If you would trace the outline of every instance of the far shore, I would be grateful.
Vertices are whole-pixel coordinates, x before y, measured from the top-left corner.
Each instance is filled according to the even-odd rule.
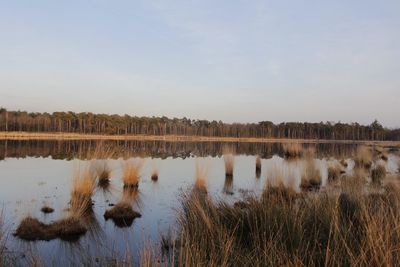
[[[336,140],[314,139],[295,139],[273,138],[262,138],[228,137],[189,136],[167,135],[160,136],[156,135],[108,135],[88,134],[72,133],[54,132],[50,133],[38,132],[0,132],[0,140],[102,140],[151,141],[185,142],[236,142],[259,143],[331,143],[354,144],[374,145],[391,146],[400,146],[400,141],[371,141],[349,140]]]

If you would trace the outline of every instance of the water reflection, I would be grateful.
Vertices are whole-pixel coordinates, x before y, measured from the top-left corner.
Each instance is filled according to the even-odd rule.
[[[100,143],[108,147],[112,147],[115,152],[112,157],[117,158],[123,156],[127,158],[135,156],[160,158],[164,159],[168,157],[178,158],[199,157],[221,157],[225,151],[235,151],[235,154],[244,155],[259,155],[262,159],[270,158],[274,155],[284,156],[284,145],[279,143],[233,143],[211,142],[175,142],[153,141],[111,141],[75,140],[55,141],[33,140],[0,140],[0,160],[7,158],[44,157],[50,157],[54,159],[60,159],[71,160],[75,158],[84,159],[91,158],[97,154],[97,158],[103,158],[108,154],[101,153],[95,153],[96,149]],[[352,144],[332,144],[325,143],[321,144],[304,144],[303,147],[315,147],[317,157],[335,156],[337,158],[347,157],[353,154],[357,146]]]

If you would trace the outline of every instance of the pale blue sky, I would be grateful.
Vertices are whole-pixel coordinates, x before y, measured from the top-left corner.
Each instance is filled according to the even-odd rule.
[[[254,122],[263,120],[282,121],[334,121],[370,123],[376,118],[388,127],[400,127],[400,1],[353,0],[329,1],[314,0],[238,1],[165,1],[70,0],[66,1],[0,0],[0,106],[31,111],[84,111],[152,116],[187,117],[197,119],[222,120],[228,122]]]

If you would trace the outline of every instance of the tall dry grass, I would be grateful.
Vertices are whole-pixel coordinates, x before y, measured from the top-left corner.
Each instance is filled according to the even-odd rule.
[[[94,193],[96,186],[96,176],[92,169],[87,165],[81,166],[83,165],[77,165],[74,169],[74,175],[72,187],[70,204],[72,213],[80,216],[89,210],[91,210],[92,204],[92,197]]]
[[[300,158],[303,154],[303,148],[302,144],[298,143],[283,143],[282,145],[284,153],[284,157],[287,159],[293,159]]]
[[[196,189],[198,191],[205,193],[208,191],[207,186],[207,180],[209,169],[207,162],[197,159],[195,163],[195,180],[194,189]]]
[[[355,157],[354,156],[355,166],[357,168],[362,168],[369,169],[372,165],[373,157],[371,151],[368,147],[364,146],[359,146],[361,147],[358,147]]]
[[[344,192],[340,193],[299,194],[281,185],[276,187],[267,186],[261,197],[251,196],[245,199],[241,205],[231,205],[224,202],[214,201],[208,197],[192,191],[181,198],[183,207],[178,221],[181,231],[175,266],[250,266],[399,266],[400,262],[400,194],[398,187],[390,186],[383,188],[381,193],[352,195]]]
[[[305,151],[305,162],[301,177],[301,181],[300,188],[307,191],[313,190],[317,190],[320,188],[322,181],[320,170],[317,168],[314,157],[314,153],[315,153],[313,149],[309,149]]]
[[[123,165],[123,176],[122,178],[124,185],[125,188],[131,187],[132,188],[136,188],[139,186],[140,176],[141,178],[141,173],[144,163],[143,159],[135,158],[136,159],[131,159],[124,162]]]
[[[230,153],[229,154],[225,154],[223,155],[225,168],[225,173],[226,177],[233,177],[234,171],[234,155]]]

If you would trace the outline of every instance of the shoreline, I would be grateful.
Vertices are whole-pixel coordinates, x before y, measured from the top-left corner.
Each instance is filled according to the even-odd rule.
[[[307,143],[311,144],[326,143],[351,144],[377,145],[390,146],[400,146],[400,141],[384,141],[340,140],[314,139],[296,139],[274,138],[252,138],[230,137],[218,137],[196,136],[186,136],[166,135],[162,136],[152,135],[108,135],[90,134],[50,132],[49,133],[39,132],[0,132],[0,140],[80,140],[87,140],[134,141],[156,141],[179,142],[217,142],[266,143]]]

